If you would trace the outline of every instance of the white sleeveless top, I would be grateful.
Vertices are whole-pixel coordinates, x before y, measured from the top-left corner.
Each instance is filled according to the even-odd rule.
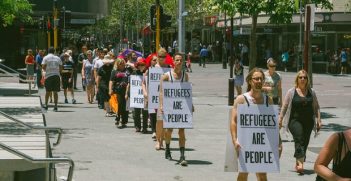
[[[250,92],[247,92],[243,94],[244,97],[248,106],[250,106],[250,104],[257,104],[253,102],[255,101],[252,101],[255,99],[248,93]],[[263,98],[263,102],[268,106],[269,104],[268,100],[268,96],[266,94],[262,93]]]
[[[181,79],[175,79],[175,77],[173,75],[172,71],[171,71],[167,72],[167,73],[170,79],[169,81],[174,82],[184,82],[185,80],[185,73],[183,70],[180,78]]]

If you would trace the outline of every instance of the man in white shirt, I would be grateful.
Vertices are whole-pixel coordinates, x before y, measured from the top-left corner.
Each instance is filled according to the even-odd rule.
[[[105,55],[105,51],[104,53],[103,49],[100,48],[98,49],[99,55],[97,59],[94,59],[94,75],[96,81],[97,79],[99,67],[100,69],[104,64],[103,65],[103,60]],[[100,95],[98,89],[98,82],[96,82],[96,90],[97,90],[96,94],[96,98],[98,102],[98,107],[101,109],[105,108],[104,107],[104,102],[102,101],[100,101],[100,97],[99,97]]]
[[[58,95],[57,91],[58,93],[60,90],[60,73],[62,70],[62,62],[60,58],[58,56],[54,55],[55,51],[56,50],[52,47],[51,46],[48,50],[48,55],[43,58],[42,64],[42,68],[45,72],[45,87],[46,91],[45,98],[45,105],[44,107],[47,111],[48,107],[48,101],[51,94],[53,93],[54,99],[54,107],[53,111],[57,112]]]

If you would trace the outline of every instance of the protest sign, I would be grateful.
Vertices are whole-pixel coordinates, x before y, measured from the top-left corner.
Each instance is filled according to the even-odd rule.
[[[239,153],[239,172],[251,172],[253,173],[258,172],[279,172],[279,158],[278,147],[279,143],[278,112],[278,106],[274,105],[255,105],[239,104],[237,110],[237,134],[238,140],[241,146]]]
[[[163,82],[162,86],[163,96],[163,128],[193,128],[192,121],[192,87],[191,83],[187,82]]]
[[[148,82],[149,83],[148,88],[148,109],[158,109],[159,105],[159,87],[161,78],[163,74],[170,71],[172,69],[168,68],[164,68],[156,67],[155,68],[151,68],[149,69]]]
[[[142,76],[140,75],[131,75],[130,78],[130,83],[129,81],[130,89],[130,107],[133,108],[144,108],[144,98],[142,90]]]

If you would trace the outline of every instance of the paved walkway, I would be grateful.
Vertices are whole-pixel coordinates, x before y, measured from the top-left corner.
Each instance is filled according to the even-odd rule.
[[[134,132],[133,119],[129,120],[128,127],[124,129],[116,129],[112,117],[104,117],[103,111],[98,109],[96,104],[87,104],[85,93],[80,90],[75,93],[78,104],[64,104],[63,92],[59,93],[59,112],[53,112],[50,106],[47,115],[47,126],[59,126],[65,129],[62,142],[54,151],[54,155],[66,155],[72,158],[76,164],[74,179],[78,181],[93,181],[97,180],[110,181],[123,180],[136,181],[140,180],[163,181],[186,181],[203,180],[207,181],[218,180],[226,181],[235,180],[236,173],[224,173],[224,156],[227,130],[229,106],[227,104],[229,69],[223,70],[221,64],[210,64],[205,68],[200,68],[197,64],[193,64],[193,71],[190,75],[190,79],[193,84],[193,99],[195,108],[194,117],[194,129],[186,131],[187,143],[186,157],[189,163],[189,167],[182,167],[174,161],[164,160],[164,151],[155,151],[153,142],[150,134],[145,135]],[[335,131],[343,130],[351,126],[351,76],[337,76],[322,74],[314,74],[314,86],[321,105],[322,119],[324,126],[320,135],[316,138],[311,137],[310,148],[308,149],[306,167],[308,173],[303,176],[299,176],[294,172],[293,143],[290,138],[284,138],[284,148],[281,160],[281,172],[277,174],[269,174],[267,179],[292,181],[305,180],[314,180],[315,176],[313,169],[314,162],[319,151],[327,137]],[[289,72],[282,72],[283,80],[283,94],[292,86],[295,73]],[[173,134],[175,138],[171,145],[173,158],[178,159],[179,155],[176,130]],[[58,164],[58,176],[67,175],[67,166]],[[43,99],[44,92],[41,88],[40,93]],[[255,176],[251,175],[249,180],[255,180]],[[247,68],[244,73],[247,74]]]

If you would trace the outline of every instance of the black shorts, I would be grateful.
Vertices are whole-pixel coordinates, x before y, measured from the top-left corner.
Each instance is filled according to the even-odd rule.
[[[65,77],[62,77],[62,88],[65,89],[69,88],[70,90],[73,86],[73,80],[72,78],[70,83],[69,81],[69,78]]]
[[[51,76],[45,79],[45,87],[46,91],[50,91],[59,92],[60,90],[60,76],[56,75],[52,76]]]
[[[347,61],[343,62],[341,62],[341,66],[343,67],[347,67],[348,65]]]

